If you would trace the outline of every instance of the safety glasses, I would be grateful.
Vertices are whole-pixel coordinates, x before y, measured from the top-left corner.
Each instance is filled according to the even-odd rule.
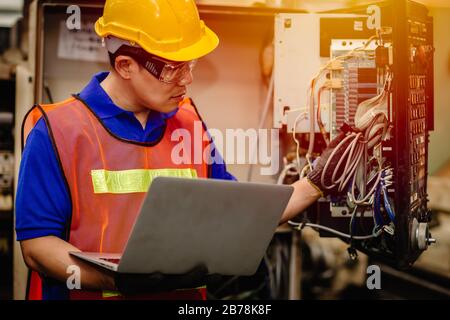
[[[127,55],[133,58],[153,76],[160,81],[168,84],[179,83],[185,78],[187,74],[191,73],[197,61],[198,60],[194,60],[183,62],[178,62],[168,61],[147,52],[139,47],[133,47],[126,45],[122,45],[113,55],[114,60],[118,55]]]
[[[193,60],[186,62],[176,63],[161,61],[164,65],[158,77],[158,71],[155,75],[151,70],[148,69],[147,64],[151,69],[151,62],[148,61],[144,67],[153,75],[162,82],[171,84],[174,83],[179,83],[185,78],[187,74],[191,73],[196,64],[197,60]],[[158,59],[158,57],[153,57],[154,60]]]

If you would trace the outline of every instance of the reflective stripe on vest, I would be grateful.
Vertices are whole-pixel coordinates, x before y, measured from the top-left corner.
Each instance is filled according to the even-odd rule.
[[[115,193],[117,194],[122,193],[147,192],[154,178],[161,176],[188,178],[197,178],[197,172],[194,170],[189,168],[181,169],[176,169],[172,168],[170,169],[137,169],[117,171],[103,170],[105,169],[97,170],[91,170],[92,182],[94,190],[94,193]]]
[[[122,253],[144,198],[153,178],[157,176],[170,176],[196,178],[208,178],[208,166],[202,157],[200,162],[194,158],[195,152],[194,147],[201,147],[201,155],[208,154],[209,146],[203,126],[198,126],[201,120],[189,99],[185,99],[180,103],[178,112],[172,117],[167,119],[164,133],[159,141],[153,144],[139,143],[122,139],[113,135],[84,103],[77,98],[73,97],[58,104],[39,106],[30,112],[24,120],[23,131],[23,141],[40,118],[44,116],[59,161],[69,190],[72,204],[72,214],[67,241],[82,251],[93,252]],[[181,146],[192,159],[181,164],[172,160],[172,151]],[[97,293],[72,290],[71,295],[78,298],[103,297],[101,292]],[[182,129],[184,133],[189,133],[193,139],[178,139],[177,129]],[[205,296],[198,290],[189,289],[195,297]],[[40,287],[30,283],[30,295]],[[199,135],[202,140],[198,143],[192,141]],[[177,296],[177,290],[169,294]],[[187,298],[184,290],[182,297]],[[159,296],[151,295],[157,300]]]

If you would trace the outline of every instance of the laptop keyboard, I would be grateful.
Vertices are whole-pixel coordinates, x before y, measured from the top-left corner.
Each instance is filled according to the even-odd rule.
[[[113,258],[99,258],[102,260],[113,263],[118,264],[119,264],[120,260],[121,259]]]

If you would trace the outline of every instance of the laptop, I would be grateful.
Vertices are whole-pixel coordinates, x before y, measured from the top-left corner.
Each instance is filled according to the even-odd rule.
[[[153,181],[147,194],[128,240],[123,254],[118,254],[79,252],[69,252],[74,256],[113,271],[123,273],[146,273],[161,272],[167,274],[184,274],[202,262],[208,269],[209,273],[213,274],[246,276],[254,274],[263,258],[293,191],[292,186],[255,183],[248,183],[211,179],[192,179],[168,177],[157,177]]]

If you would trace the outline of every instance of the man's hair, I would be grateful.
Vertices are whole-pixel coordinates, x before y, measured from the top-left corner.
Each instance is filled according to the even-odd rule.
[[[128,56],[132,58],[137,62],[139,66],[145,68],[149,72],[156,78],[159,79],[162,72],[166,64],[166,62],[151,54],[147,52],[143,49],[141,47],[137,47],[125,45],[121,45],[117,51],[113,53],[108,52],[111,66],[115,71],[115,61],[118,55],[123,55]]]
[[[108,52],[110,64],[113,69],[115,69],[115,60],[118,56],[122,55],[129,56],[136,60],[139,64],[142,60],[147,54],[147,52],[143,49],[138,47],[134,47],[125,45],[123,45],[114,53]]]

